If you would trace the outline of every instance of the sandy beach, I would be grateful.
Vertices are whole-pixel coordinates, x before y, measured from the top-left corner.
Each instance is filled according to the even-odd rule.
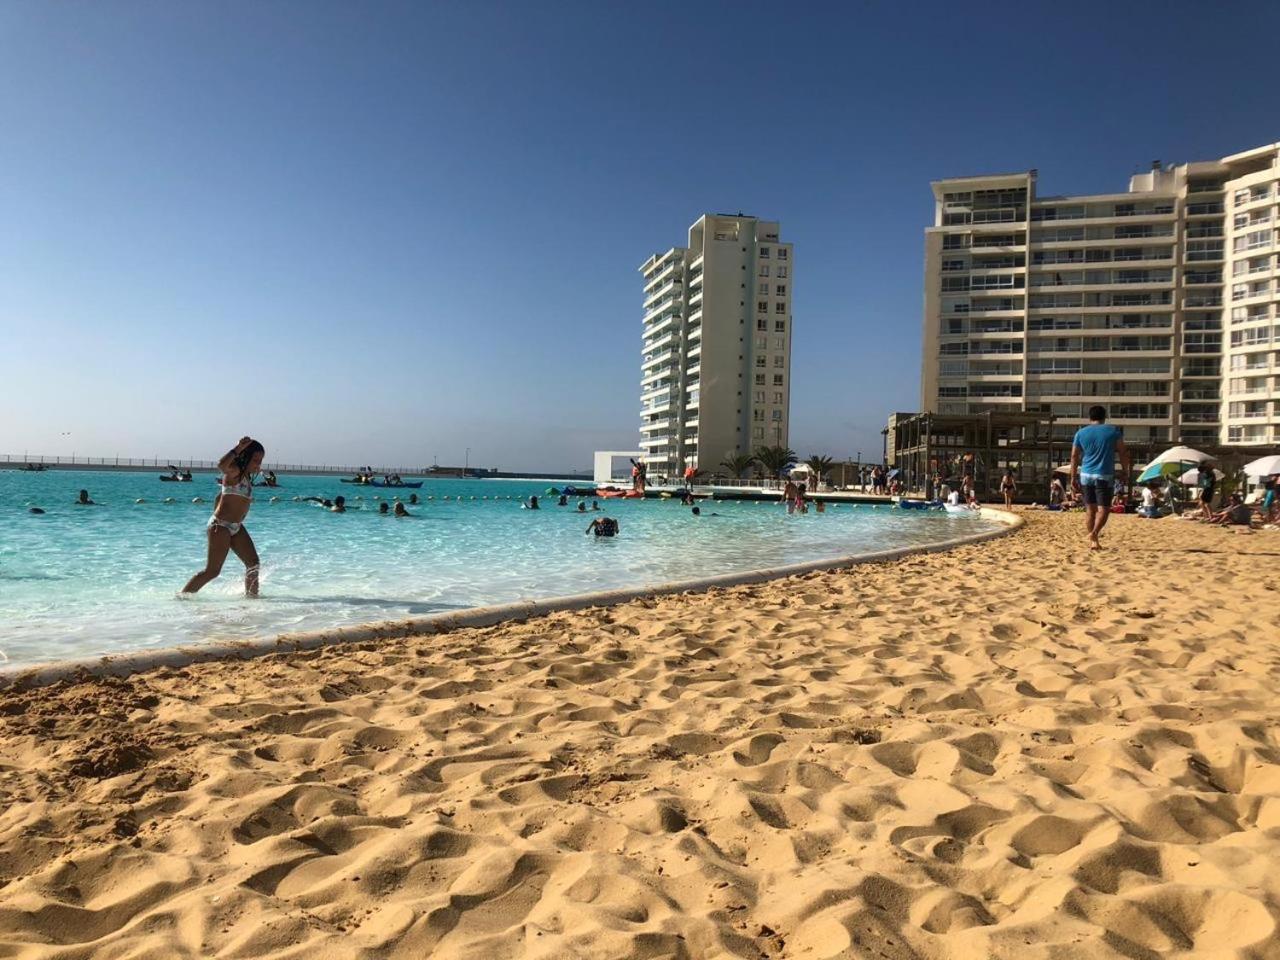
[[[834,572],[422,637],[0,693],[0,957],[117,958],[889,958],[1280,958],[1280,595],[1275,574],[1280,533],[1235,534],[1190,523],[1115,518],[1101,555],[1083,551],[1082,519],[1027,511],[1025,529],[991,543]]]

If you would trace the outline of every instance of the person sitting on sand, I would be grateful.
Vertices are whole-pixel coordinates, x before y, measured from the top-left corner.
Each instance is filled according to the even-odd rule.
[[[1239,494],[1232,494],[1228,504],[1223,510],[1213,514],[1207,522],[1211,524],[1225,526],[1230,525],[1251,526],[1254,510],[1251,506],[1244,504],[1243,499]]]
[[[1155,519],[1160,517],[1160,499],[1158,495],[1158,483],[1152,482],[1142,486],[1142,505],[1137,511],[1138,515],[1145,518]]]
[[[75,505],[96,505],[94,501],[89,496],[87,489],[81,489]]]
[[[602,537],[614,537],[620,530],[620,526],[617,520],[611,517],[607,517],[597,518],[592,520],[586,531],[587,534],[594,533],[597,538]]]
[[[414,516],[408,512],[403,502],[397,502],[395,506],[394,515],[396,517],[410,517]]]

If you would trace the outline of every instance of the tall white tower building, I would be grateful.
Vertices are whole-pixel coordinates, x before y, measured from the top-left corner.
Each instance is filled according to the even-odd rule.
[[[748,454],[761,446],[788,445],[792,322],[791,301],[794,262],[792,244],[781,242],[778,223],[749,217],[707,214],[690,226],[688,245],[652,255],[640,266],[644,287],[641,381],[641,448],[651,477],[680,477],[688,465],[709,473],[724,472],[720,462],[737,454]]]

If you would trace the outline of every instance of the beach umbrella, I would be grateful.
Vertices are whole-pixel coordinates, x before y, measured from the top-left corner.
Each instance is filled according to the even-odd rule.
[[[1194,468],[1182,474],[1179,478],[1179,482],[1188,485],[1197,485],[1200,481],[1200,468]],[[1225,478],[1225,473],[1218,469],[1212,467],[1212,472],[1216,480],[1221,480]]]
[[[1252,477],[1265,477],[1280,474],[1280,455],[1273,455],[1260,458],[1245,465],[1243,469],[1246,475]]]
[[[1141,472],[1136,483],[1146,483],[1156,479],[1171,478],[1175,479],[1183,473],[1188,464],[1175,462],[1161,463],[1153,462]]]
[[[890,470],[886,475],[886,479],[891,479],[895,478],[900,475],[900,470],[896,468]]]
[[[1151,464],[1168,463],[1182,463],[1199,464],[1212,459],[1209,455],[1185,446],[1176,446],[1164,451],[1151,461]]]
[[[1064,464],[1054,468],[1053,473],[1056,474],[1060,474],[1065,476],[1069,476],[1071,472],[1071,468],[1069,464]]]

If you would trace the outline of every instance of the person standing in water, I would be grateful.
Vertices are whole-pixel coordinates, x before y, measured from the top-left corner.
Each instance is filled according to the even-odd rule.
[[[1123,431],[1118,427],[1106,425],[1106,408],[1095,404],[1089,411],[1090,424],[1078,430],[1074,436],[1070,464],[1070,477],[1072,489],[1081,493],[1086,509],[1086,521],[1091,550],[1101,550],[1100,535],[1109,517],[1115,482],[1115,462],[1118,454],[1123,466],[1123,476],[1127,477],[1130,470],[1130,454],[1123,440]]]
[[[243,525],[253,499],[253,476],[260,470],[265,451],[261,443],[247,436],[219,460],[221,491],[215,502],[213,515],[207,525],[208,553],[205,567],[191,578],[183,589],[182,593],[194,593],[219,576],[228,552],[233,550],[245,566],[245,592],[248,597],[257,597],[259,588],[259,558],[252,539]]]

